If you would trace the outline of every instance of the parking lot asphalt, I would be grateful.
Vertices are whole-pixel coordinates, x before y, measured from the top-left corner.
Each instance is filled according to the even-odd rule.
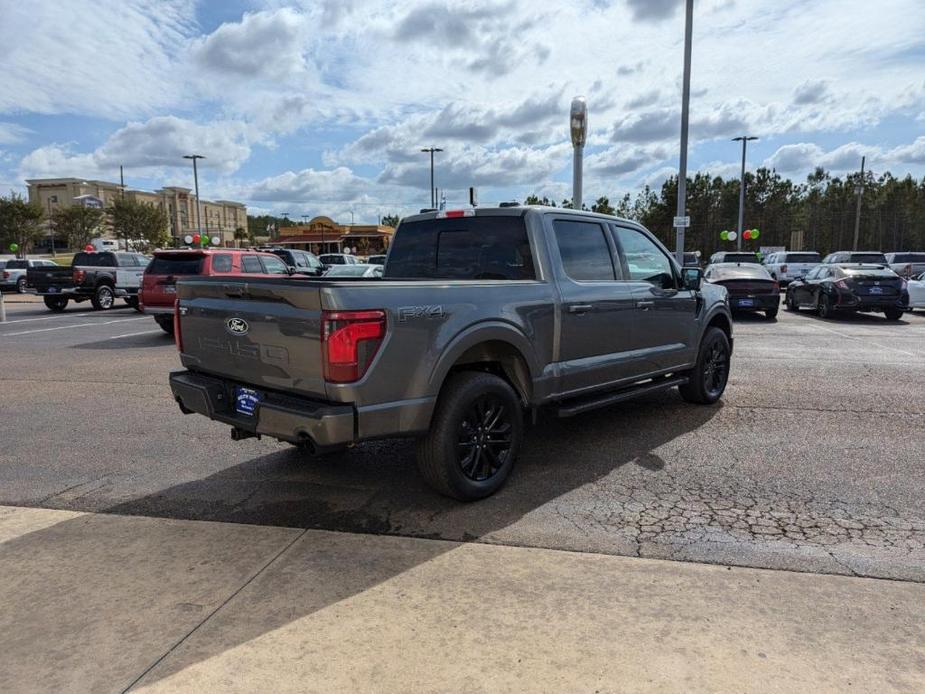
[[[152,321],[127,308],[97,313],[81,305],[53,315],[40,303],[18,301],[7,305],[8,322],[0,325],[0,504],[281,526],[538,547],[747,566],[925,581],[925,406],[925,313],[913,314],[894,324],[867,314],[830,320],[781,312],[775,323],[756,316],[738,319],[730,384],[719,407],[686,405],[674,391],[567,420],[545,416],[529,431],[518,465],[501,493],[475,504],[462,504],[434,495],[416,475],[413,442],[400,440],[370,443],[340,454],[311,459],[288,445],[266,440],[230,441],[227,426],[179,413],[166,385],[167,372],[180,366],[172,342]]]

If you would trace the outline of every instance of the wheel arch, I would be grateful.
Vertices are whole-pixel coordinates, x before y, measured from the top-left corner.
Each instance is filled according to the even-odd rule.
[[[495,374],[507,381],[514,389],[525,406],[529,405],[533,398],[533,381],[538,369],[532,347],[525,335],[515,327],[502,322],[493,322],[474,325],[458,335],[445,349],[431,377],[431,385],[434,392],[440,392],[451,373],[463,370],[480,370]]]

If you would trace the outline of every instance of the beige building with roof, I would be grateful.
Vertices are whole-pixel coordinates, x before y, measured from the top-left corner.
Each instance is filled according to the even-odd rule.
[[[106,208],[121,195],[133,200],[157,206],[164,210],[168,219],[168,232],[180,245],[185,236],[197,233],[196,222],[196,196],[189,188],[169,186],[152,192],[125,188],[124,193],[121,184],[104,181],[73,178],[27,179],[28,201],[38,203],[49,217],[57,209],[77,204]],[[222,246],[233,246],[235,229],[247,229],[247,217],[246,206],[242,203],[225,200],[201,200],[201,217],[202,231],[210,237],[220,236]],[[102,236],[111,237],[111,228],[104,227]],[[63,239],[55,239],[56,246],[63,246]]]

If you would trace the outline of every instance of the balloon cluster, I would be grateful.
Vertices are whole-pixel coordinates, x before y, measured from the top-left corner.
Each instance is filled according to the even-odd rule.
[[[759,237],[759,229],[752,229],[742,231],[742,238],[746,240],[753,240]],[[736,231],[734,231],[723,230],[720,233],[721,240],[735,241],[738,235]]]
[[[188,245],[200,245],[204,247],[210,245],[219,245],[221,241],[220,237],[216,235],[210,238],[206,235],[197,233],[191,235],[187,234],[184,238],[184,242]]]

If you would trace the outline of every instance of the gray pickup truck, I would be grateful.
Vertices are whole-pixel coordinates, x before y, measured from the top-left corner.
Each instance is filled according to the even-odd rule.
[[[599,214],[532,206],[431,212],[405,218],[395,232],[382,279],[192,278],[178,281],[175,336],[185,370],[170,374],[172,392],[183,413],[196,412],[231,426],[233,439],[264,435],[322,452],[384,437],[416,437],[419,471],[437,491],[461,500],[483,498],[499,488],[511,471],[524,435],[524,415],[545,406],[565,417],[676,385],[686,401],[708,404],[718,401],[727,383],[732,349],[732,323],[725,289],[703,283],[700,268],[680,268],[659,241],[637,223]]]

